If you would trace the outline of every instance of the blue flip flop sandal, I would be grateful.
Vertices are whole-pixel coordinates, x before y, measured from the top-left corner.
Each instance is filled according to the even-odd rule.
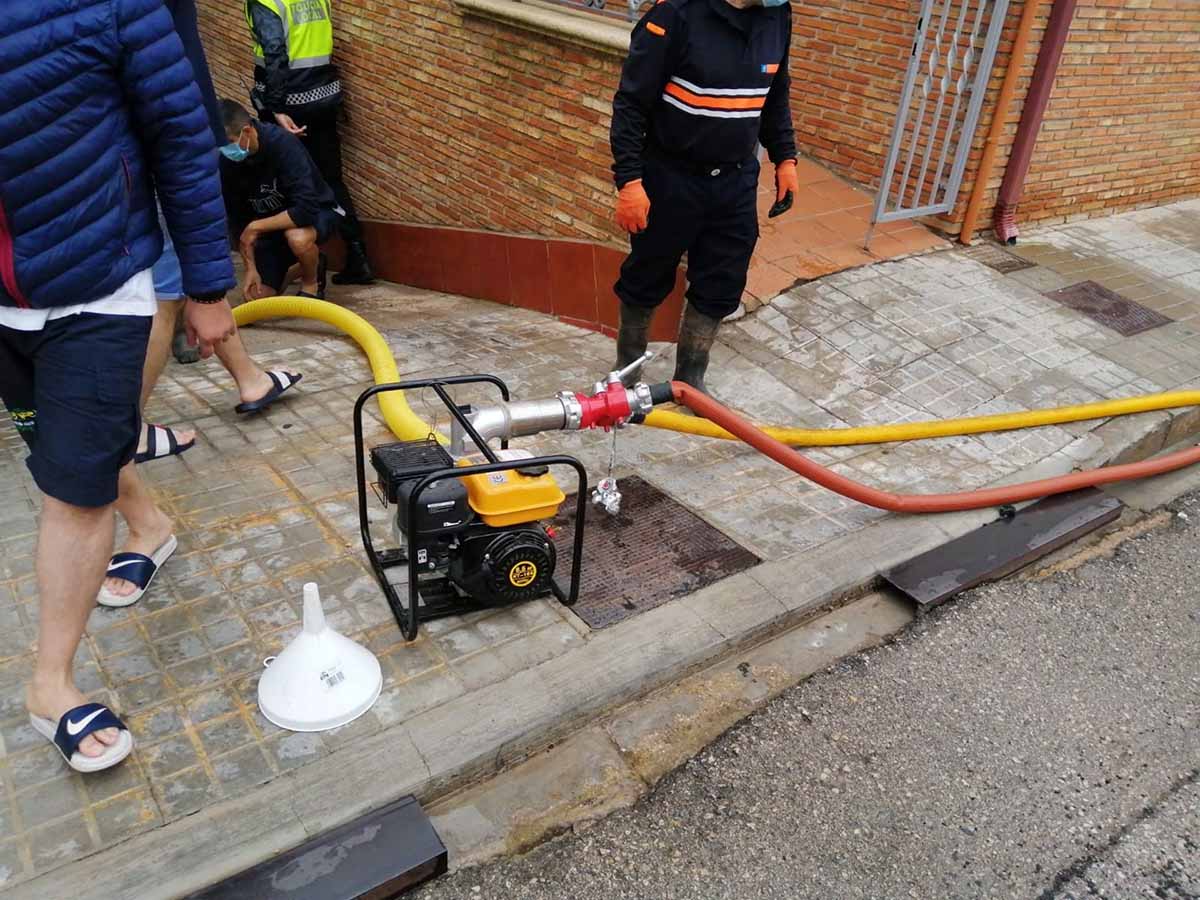
[[[260,412],[265,410],[302,379],[303,375],[280,370],[271,370],[266,373],[272,382],[272,387],[263,397],[257,400],[238,404],[235,408],[235,412],[242,414]]]
[[[105,576],[119,578],[134,584],[136,589],[126,597],[112,593],[102,585],[97,597],[97,603],[102,606],[113,608],[123,608],[136,603],[148,590],[161,567],[177,548],[177,538],[172,534],[150,557],[140,553],[126,552],[116,554],[112,557]]]
[[[66,762],[73,770],[83,773],[93,773],[114,767],[125,759],[132,752],[134,744],[132,736],[123,722],[103,703],[87,703],[71,709],[57,723],[30,713],[29,720],[32,728],[55,745]],[[105,750],[100,756],[90,757],[77,751],[85,738],[94,733],[109,728],[119,729],[120,734],[116,743],[105,746]]]
[[[179,441],[174,430],[164,426],[146,423],[147,435],[146,450],[136,453],[134,457],[134,463],[140,464],[153,460],[171,456],[180,455],[195,445],[195,438],[185,442]]]

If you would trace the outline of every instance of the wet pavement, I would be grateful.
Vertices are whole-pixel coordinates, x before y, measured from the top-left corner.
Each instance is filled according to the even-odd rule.
[[[429,624],[415,643],[405,644],[366,565],[358,538],[351,415],[354,399],[371,380],[366,361],[352,342],[313,322],[246,328],[248,342],[261,364],[305,373],[287,401],[256,418],[237,417],[232,382],[215,362],[169,368],[147,411],[152,422],[195,425],[201,437],[188,454],[142,467],[175,523],[181,547],[145,599],[127,610],[96,610],[79,656],[79,685],[124,715],[139,742],[133,758],[114,772],[82,779],[25,722],[20,686],[30,666],[37,617],[31,558],[37,506],[14,430],[0,429],[0,887],[9,887],[169,823],[186,830],[190,814],[249,796],[290,771],[339,765],[337,756],[431,711],[498,686],[538,666],[582,656],[596,635],[568,609],[548,600]],[[797,288],[723,330],[709,383],[717,397],[765,423],[827,428],[993,413],[1133,395],[1200,384],[1200,201],[1043,231],[1011,250],[1035,265],[1003,275],[961,248],[849,270]],[[563,388],[585,390],[611,363],[612,340],[518,309],[383,284],[332,295],[381,328],[405,377],[488,371],[505,378],[517,398],[549,397]],[[736,444],[634,427],[617,438],[616,472],[641,475],[760,558],[779,564],[874,524],[886,516],[822,490]],[[889,489],[926,492],[983,486],[1042,463],[1095,464],[1156,433],[1161,444],[1170,416],[1158,412],[1110,426],[1096,422],[902,445],[811,450],[806,454],[846,475]],[[370,713],[347,727],[318,735],[284,733],[260,717],[254,691],[265,658],[279,651],[298,629],[302,583],[318,581],[331,625],[368,645],[384,661],[385,691]],[[1092,280],[1173,320],[1125,338],[1044,294]],[[517,442],[520,447],[578,455],[594,479],[607,472],[612,440],[599,434],[555,434]],[[448,416],[433,397],[410,396],[414,411],[444,428]],[[648,380],[669,378],[671,353],[649,365]],[[459,401],[486,402],[487,391],[463,388]],[[372,503],[374,526],[387,534],[387,513]],[[371,419],[369,443],[387,439],[379,419]]]

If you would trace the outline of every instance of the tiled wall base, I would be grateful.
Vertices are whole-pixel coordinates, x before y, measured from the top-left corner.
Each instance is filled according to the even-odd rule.
[[[370,221],[363,222],[369,255],[379,277],[399,283],[536,310],[554,316],[567,323],[615,336],[618,320],[618,301],[612,290],[625,254],[616,248],[591,243],[516,236],[498,233]],[[684,279],[681,269],[672,292],[655,317],[650,340],[674,342],[683,305]],[[331,262],[340,255],[331,247]]]

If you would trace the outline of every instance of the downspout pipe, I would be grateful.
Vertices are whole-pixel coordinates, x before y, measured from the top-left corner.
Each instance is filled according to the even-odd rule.
[[[1000,138],[1003,134],[1009,109],[1019,80],[1029,42],[1041,0],[1026,0],[1017,28],[1005,75],[995,107],[990,127],[985,142],[981,159],[959,237],[960,243],[971,245],[993,170]]]
[[[1078,0],[1055,0],[1041,45],[1016,136],[1009,158],[993,215],[994,227],[997,238],[1007,244],[1016,244],[1019,233],[1015,219],[1017,206],[1022,196],[1033,152],[1057,75],[1062,55],[1076,9]]]

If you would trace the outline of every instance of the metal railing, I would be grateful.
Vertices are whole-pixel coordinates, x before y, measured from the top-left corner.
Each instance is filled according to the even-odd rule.
[[[870,225],[950,212],[957,198],[1010,0],[922,0],[906,75],[883,174]]]

